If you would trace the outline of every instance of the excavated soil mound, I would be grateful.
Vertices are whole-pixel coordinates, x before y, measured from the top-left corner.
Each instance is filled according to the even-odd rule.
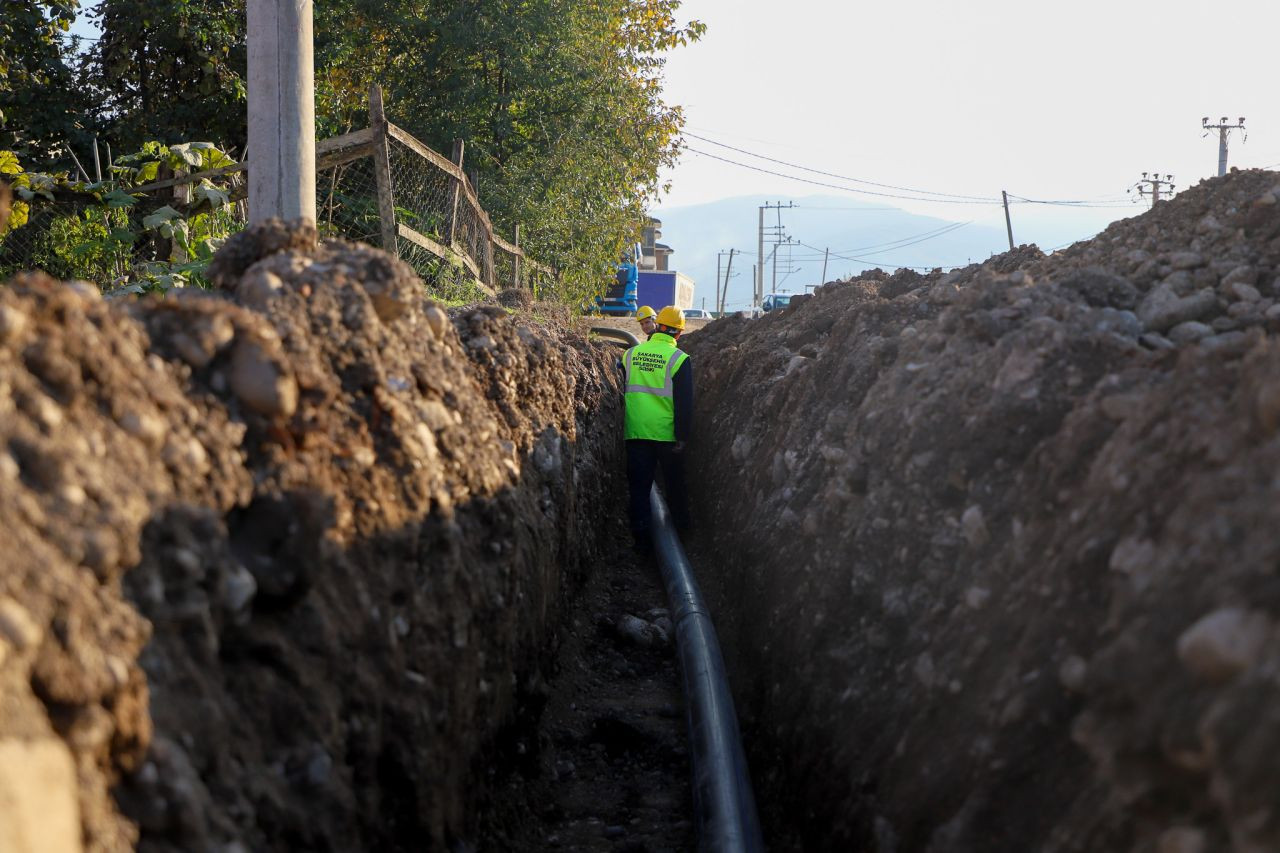
[[[611,353],[576,335],[523,323],[496,306],[447,314],[427,300],[409,268],[381,252],[340,242],[316,246],[313,230],[273,223],[233,239],[210,271],[227,295],[192,293],[128,304],[103,302],[92,289],[29,274],[0,289],[0,664],[0,848],[113,850],[418,849],[444,846],[459,830],[485,775],[475,766],[525,690],[534,689],[562,593],[597,553],[598,515],[617,493],[619,395]]]
[[[758,320],[720,320],[688,339],[699,382],[696,443],[691,452],[704,560],[698,567],[722,632],[766,825],[775,849],[907,851],[1280,851],[1280,433],[1280,177],[1253,170],[1209,181],[1066,252],[1045,257],[1032,247],[945,275],[879,274],[825,287],[796,308]]]

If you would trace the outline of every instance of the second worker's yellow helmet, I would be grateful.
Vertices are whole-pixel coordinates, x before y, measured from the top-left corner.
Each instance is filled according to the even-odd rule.
[[[636,314],[636,318],[641,321],[655,316],[657,312],[650,306],[645,305],[639,307]]]
[[[682,310],[674,306],[666,306],[658,312],[657,321],[659,325],[680,330],[685,329],[685,318]]]

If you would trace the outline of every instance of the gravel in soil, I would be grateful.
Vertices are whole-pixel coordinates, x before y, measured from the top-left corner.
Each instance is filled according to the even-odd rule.
[[[697,521],[718,558],[699,576],[721,631],[768,840],[778,850],[969,851],[1234,851],[1280,851],[1280,535],[1280,174],[1251,170],[1211,179],[1064,251],[1046,256],[1032,245],[947,274],[872,273],[824,288],[758,320],[719,319],[684,342],[698,366],[699,396],[690,456]]]
[[[343,242],[317,244],[314,227],[272,221],[229,240],[209,270],[221,293],[179,292],[162,299],[104,301],[91,286],[24,274],[0,289],[0,800],[0,849],[31,849],[30,838],[82,839],[85,850],[444,849],[457,837],[486,782],[475,763],[531,687],[567,591],[581,583],[601,552],[598,517],[615,510],[621,489],[616,354],[555,322],[535,322],[490,305],[447,312],[429,300],[409,266],[379,251]]]
[[[506,772],[494,772],[493,801],[481,814],[477,836],[479,850],[679,851],[695,849],[685,715],[672,627],[654,558],[640,558],[622,546],[603,555],[597,570],[589,576],[558,635],[558,648],[543,689],[524,703],[523,724],[500,738],[501,750],[490,759]],[[625,525],[615,518],[614,542],[630,542]]]

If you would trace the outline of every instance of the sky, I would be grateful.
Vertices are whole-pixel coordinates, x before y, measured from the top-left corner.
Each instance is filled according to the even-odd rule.
[[[1035,242],[1047,251],[1093,235],[1111,222],[1147,209],[1127,194],[1146,171],[1174,175],[1175,192],[1217,172],[1218,140],[1202,131],[1200,118],[1245,117],[1246,138],[1231,132],[1230,166],[1280,168],[1280,98],[1275,95],[1276,33],[1280,32],[1280,1],[1220,0],[1212,4],[1142,0],[1078,0],[1070,5],[1020,0],[899,0],[883,4],[836,0],[685,0],[678,15],[708,25],[702,41],[669,53],[665,74],[666,100],[685,109],[685,149],[677,166],[663,173],[672,190],[654,206],[655,215],[697,223],[691,207],[738,198],[743,208],[730,229],[664,230],[664,238],[687,263],[697,240],[699,293],[709,290],[710,262],[717,250],[755,251],[757,205],[814,196],[849,198],[850,205],[891,205],[911,213],[980,226],[995,235],[1005,224],[999,193],[1009,191],[1015,242]],[[928,266],[953,262],[939,242],[926,240],[876,258],[887,263]],[[789,234],[806,241],[829,228],[813,211],[783,215]],[[1088,206],[1031,204],[1017,199],[1084,200]],[[96,36],[83,14],[72,30]],[[941,197],[938,193],[979,197],[982,201]],[[869,243],[850,232],[845,245]],[[82,0],[82,13],[100,0]]]
[[[101,0],[81,0],[77,17],[71,28],[71,33],[87,38],[96,38],[101,31],[89,17],[89,13],[96,10]]]
[[[708,25],[702,41],[669,54],[666,75],[666,99],[686,111],[686,151],[664,177],[673,187],[654,212],[747,195],[749,206],[819,193],[845,195],[854,202],[888,204],[920,214],[1003,227],[1003,211],[998,203],[942,203],[850,193],[755,171],[713,159],[712,155],[807,179],[895,195],[922,196],[805,172],[796,166],[898,187],[999,200],[1000,193],[1041,200],[1088,200],[1104,207],[1076,208],[1015,203],[1011,211],[1017,243],[1050,232],[1066,241],[1091,236],[1111,221],[1146,209],[1125,201],[1144,171],[1173,175],[1177,190],[1217,173],[1218,139],[1204,136],[1200,118],[1245,117],[1247,140],[1232,132],[1229,166],[1280,168],[1280,101],[1275,92],[1276,33],[1280,31],[1280,2],[1221,0],[1213,4],[1083,0],[1068,4],[1004,0],[898,0],[892,3],[738,0],[686,0],[678,14]],[[748,225],[734,246],[754,250],[755,230]],[[927,242],[899,262],[921,264]],[[667,229],[663,239],[679,251],[680,235]],[[793,164],[781,166],[741,152],[749,152]]]

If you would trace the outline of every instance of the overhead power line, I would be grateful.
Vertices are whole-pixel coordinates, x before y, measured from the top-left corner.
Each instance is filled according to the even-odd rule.
[[[934,197],[920,195],[912,196],[862,189],[812,179],[746,163],[686,145],[685,149],[692,153],[753,171],[821,187],[862,195],[932,203],[997,206],[1003,204],[1003,200],[998,198],[984,199],[974,196],[971,201],[963,197],[952,197],[940,194]],[[1117,208],[1125,206],[1126,202],[1118,198],[1103,197],[1098,199],[1035,199],[1009,194],[1011,202],[1061,206],[1076,208]],[[806,167],[798,167],[806,171],[817,172]]]
[[[907,246],[914,245],[949,234],[972,223],[972,222],[951,223],[946,226],[916,235],[889,242],[841,250],[845,252],[864,252],[873,250],[877,253]]]
[[[699,155],[754,171],[809,184],[857,194],[924,202],[979,205],[1000,205],[1001,201],[997,199],[986,201],[968,201],[956,199],[907,196],[861,189],[806,178],[756,166],[686,146],[686,150]]]
[[[897,264],[871,259],[854,257],[832,252],[831,257],[875,267],[891,267],[897,269],[931,270],[937,268],[965,266],[961,264],[906,265]],[[800,245],[810,249],[821,251],[818,247],[812,246],[801,242]]]
[[[875,192],[814,181],[794,175],[788,175],[699,150],[686,145],[688,151],[748,169],[826,187],[875,196],[920,201],[934,201],[952,203],[1003,204],[1003,200],[993,197],[948,193],[877,182],[813,168],[801,164],[775,158],[725,143],[687,131],[682,131],[685,136],[761,160],[829,178],[912,194],[908,196]],[[1080,199],[1035,199],[1009,194],[1009,198],[1020,203],[1102,208],[1127,204],[1127,199],[1115,196],[1104,196]],[[851,208],[855,210],[873,208]],[[917,196],[930,196],[923,199]]]
[[[890,241],[870,245],[830,251],[838,253],[870,252],[874,254],[914,245],[943,236],[971,224],[972,220],[967,222],[953,223],[928,231]],[[817,250],[815,255],[800,255],[792,256],[799,260],[815,260],[821,257],[824,250]]]
[[[931,191],[881,183],[829,172],[774,158],[694,134],[686,131],[683,135],[765,161],[840,180],[920,195],[926,195],[970,201],[995,202],[999,200],[987,197]]]

